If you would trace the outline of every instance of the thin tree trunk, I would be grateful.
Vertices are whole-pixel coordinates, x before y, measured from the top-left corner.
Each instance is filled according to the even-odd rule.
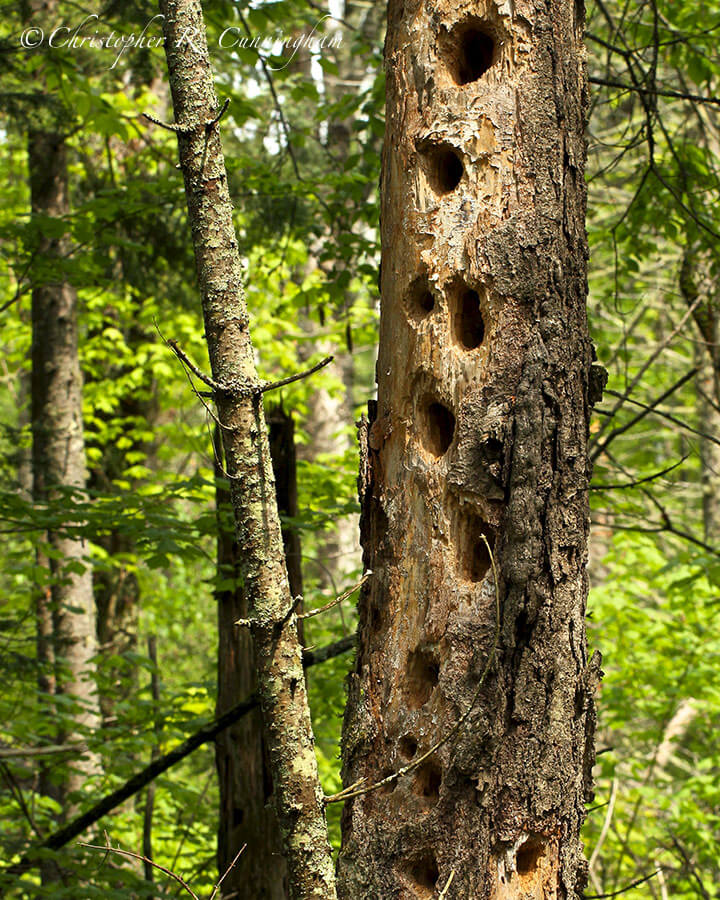
[[[338,880],[343,898],[431,898],[451,883],[447,896],[462,898],[574,898],[581,897],[587,875],[579,835],[593,760],[593,691],[599,672],[587,659],[585,633],[590,342],[586,323],[585,152],[586,81],[583,60],[584,9],[570,0],[480,6],[436,0],[426,5],[390,0],[386,46],[387,116],[382,185],[382,303],[377,405],[367,430],[361,483],[365,566],[374,572],[360,600],[360,647],[345,720],[343,758],[347,792]],[[364,794],[362,789],[414,762],[406,774]]]
[[[156,761],[160,754],[161,727],[160,720],[160,687],[158,673],[157,641],[154,634],[148,637],[148,657],[153,667],[151,674],[150,688],[152,701],[155,740],[151,752],[151,762]],[[143,819],[143,855],[145,859],[143,863],[145,880],[151,884],[154,880],[154,868],[150,862],[154,858],[152,841],[153,821],[156,787],[155,780],[148,787],[145,801]]]
[[[180,161],[183,172],[213,380],[227,388],[214,392],[220,423],[245,583],[251,600],[256,674],[268,744],[276,807],[289,871],[290,893],[293,897],[335,898],[334,876],[316,759],[296,622],[286,568],[261,396],[250,392],[258,380],[248,328],[248,317],[224,162],[217,125],[205,125],[215,117],[219,105],[214,89],[201,6],[198,0],[163,1],[160,5],[176,121],[189,129],[178,133]]]
[[[33,498],[39,502],[62,502],[63,490],[83,490],[86,476],[82,413],[82,379],[78,357],[77,296],[73,287],[58,270],[68,250],[66,238],[40,237],[36,250],[37,259],[42,261],[42,273],[35,275],[36,285],[32,292],[32,366],[31,393]],[[51,550],[49,562],[41,552],[40,558],[49,568],[50,589],[41,591],[37,601],[38,647],[41,692],[65,694],[76,702],[77,710],[62,717],[57,742],[83,741],[99,724],[99,706],[94,679],[96,654],[95,611],[87,544],[58,528],[44,537]],[[28,141],[32,215],[59,219],[69,214],[68,177],[64,137],[58,132],[30,131]],[[65,805],[65,814],[73,813],[66,797],[84,785],[89,775],[98,773],[98,757],[87,753],[76,761],[59,786],[44,786]]]

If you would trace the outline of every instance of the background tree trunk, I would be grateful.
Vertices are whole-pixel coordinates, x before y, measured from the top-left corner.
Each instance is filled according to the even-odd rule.
[[[86,472],[82,415],[82,379],[78,357],[77,299],[75,290],[62,275],[62,260],[68,250],[67,238],[41,236],[36,248],[37,265],[32,300],[32,366],[31,395],[33,496],[38,503],[61,499],[63,489],[82,490],[85,486]],[[49,567],[50,587],[40,593],[37,603],[40,686],[44,693],[60,693],[72,698],[78,706],[73,713],[62,716],[58,742],[83,741],[99,724],[98,698],[94,681],[96,652],[95,613],[91,570],[87,561],[88,548],[85,542],[59,528],[46,535],[50,559],[41,559]],[[68,183],[65,138],[58,132],[30,131],[28,141],[32,215],[59,219],[69,214]],[[98,772],[98,758],[90,753],[80,756],[62,784],[45,787],[65,805],[65,814],[72,814],[66,799],[70,793],[81,788],[89,775]]]
[[[583,5],[565,0],[501,5],[435,2],[426,7],[390,0],[386,48],[387,120],[382,183],[382,305],[377,402],[366,438],[367,465],[361,475],[365,566],[375,572],[360,600],[360,647],[344,727],[344,782],[366,786],[431,752],[423,762],[383,788],[360,794],[346,804],[339,874],[342,897],[432,897],[453,878],[450,895],[465,898],[580,897],[587,878],[579,835],[593,760],[593,693],[597,674],[586,658],[585,632],[590,341],[586,324],[585,151],[586,81],[583,62]],[[492,546],[498,569],[497,586],[484,539]]]

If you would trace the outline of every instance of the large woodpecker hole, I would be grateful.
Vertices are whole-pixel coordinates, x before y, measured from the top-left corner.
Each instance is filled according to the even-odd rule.
[[[485,325],[480,306],[480,298],[478,292],[463,285],[456,290],[455,307],[453,316],[454,332],[457,341],[463,349],[470,350],[475,349],[481,345],[485,334]]]
[[[455,416],[445,405],[431,397],[426,397],[420,412],[420,438],[425,449],[434,456],[438,458],[445,454],[453,441],[455,428]]]
[[[428,853],[418,857],[411,861],[406,870],[407,874],[414,883],[416,895],[421,898],[429,898],[434,896],[436,883],[439,877],[439,871],[435,857],[430,851]]]
[[[434,309],[435,303],[435,298],[430,288],[428,279],[426,275],[421,275],[413,281],[407,293],[407,305],[410,313],[417,318],[423,318],[429,314]]]
[[[448,144],[436,144],[426,143],[420,147],[422,164],[431,187],[435,193],[443,195],[451,192],[457,188],[464,174],[464,166],[459,153]]]
[[[430,650],[418,648],[409,655],[404,686],[406,701],[410,709],[420,709],[430,698],[434,689],[438,683],[440,666]]]
[[[483,580],[491,566],[491,560],[487,544],[492,548],[495,538],[495,529],[490,525],[477,516],[471,516],[462,523],[460,531],[460,540],[458,549],[461,572],[465,579],[472,582],[479,582]]]
[[[418,795],[434,805],[439,799],[439,794],[442,778],[442,772],[440,766],[436,760],[430,759],[421,764],[418,769],[413,784],[413,791]]]
[[[527,841],[517,850],[516,861],[516,868],[519,876],[528,876],[535,872],[544,853],[544,843],[539,840],[531,838]]]
[[[478,19],[473,18],[459,24],[446,35],[442,42],[446,64],[455,82],[461,86],[477,81],[488,71],[495,61],[496,53],[496,42],[487,24]]]

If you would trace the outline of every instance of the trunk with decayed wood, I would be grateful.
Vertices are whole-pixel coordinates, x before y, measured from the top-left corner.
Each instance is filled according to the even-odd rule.
[[[255,650],[255,669],[269,755],[275,804],[287,863],[291,897],[332,899],[335,895],[334,875],[315,754],[296,619],[284,560],[283,545],[261,397],[252,390],[259,383],[248,327],[248,316],[218,124],[210,124],[218,110],[200,1],[196,0],[160,0],[166,51],[176,121],[185,127],[178,134],[180,163],[183,173],[213,379],[225,388],[214,393],[220,423],[244,583],[251,602],[252,632]]]
[[[377,405],[371,409],[361,487],[364,564],[375,573],[360,598],[360,650],[352,680],[344,730],[344,782],[357,788],[345,805],[339,875],[343,898],[431,898],[452,880],[448,896],[460,898],[573,898],[581,896],[587,875],[579,836],[593,761],[594,691],[599,668],[587,659],[585,634],[589,391],[591,348],[586,324],[585,151],[586,81],[583,56],[584,9],[572,0],[523,0],[513,3],[390,0],[386,48],[387,118],[382,187],[382,305]],[[424,761],[378,790],[357,792],[420,758],[449,735]]]
[[[284,900],[288,892],[287,867],[281,854],[280,831],[272,803],[272,784],[259,709],[253,711],[216,737],[216,759],[220,796],[220,817],[218,837],[218,869],[220,877],[226,872],[239,851],[244,847],[242,864],[232,868],[222,882],[222,894],[242,900]],[[237,698],[251,695],[256,689],[252,641],[247,629],[239,629],[235,622],[249,615],[248,598],[242,584],[240,559],[232,525],[232,509],[228,492],[219,480],[216,495],[218,530],[217,555],[221,585],[216,594],[218,605],[218,692],[217,715],[221,716],[237,702]],[[292,518],[298,515],[293,417],[278,406],[268,414],[270,446],[279,512]],[[291,595],[295,597],[302,595],[301,545],[297,529],[287,525],[282,529]],[[222,470],[216,466],[216,478],[221,479]],[[216,447],[220,447],[220,437],[216,430]]]

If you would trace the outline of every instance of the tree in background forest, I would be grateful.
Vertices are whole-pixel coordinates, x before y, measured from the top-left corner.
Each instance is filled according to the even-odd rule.
[[[250,734],[260,750],[257,720],[234,731],[252,706],[228,670],[218,710],[216,598],[243,603],[243,587],[222,562],[234,554],[212,506],[227,487],[212,445],[213,421],[159,331],[202,366],[204,348],[197,312],[197,291],[174,135],[147,122],[142,113],[171,119],[165,62],[160,48],[116,52],[19,47],[23,27],[73,24],[98,11],[64,4],[7,10],[0,46],[2,335],[4,392],[0,393],[0,509],[5,537],[0,564],[3,693],[0,762],[3,850],[12,868],[0,877],[4,896],[160,897],[181,889],[150,865],[77,847],[78,838],[144,852],[207,894],[252,829],[244,790],[263,799],[270,786],[216,780],[212,739],[235,767],[243,762],[233,734]],[[716,347],[718,244],[716,2],[601,3],[588,5],[590,326],[610,388],[591,421],[592,503],[589,639],[603,650],[605,677],[598,701],[596,793],[584,830],[591,896],[623,891],[631,897],[711,897],[720,876],[717,864],[717,658]],[[277,57],[249,47],[221,48],[218,37],[231,25],[241,34],[308,34],[327,10],[304,0],[248,5],[219,2],[204,10],[219,97],[232,101],[220,124],[239,252],[248,265],[247,300],[261,378],[274,380],[299,372],[333,352],[340,361],[275,393],[296,423],[298,512],[282,522],[302,540],[303,609],[324,605],[357,583],[363,570],[333,567],[354,514],[357,452],[347,439],[373,384],[379,251],[377,184],[385,93],[380,64],[382,4],[332,4],[340,47]],[[456,795],[482,809],[493,789],[465,788],[457,772],[480,756],[499,785],[502,741],[474,746],[466,726],[434,752],[427,710],[443,710],[437,741],[469,706],[480,736],[496,721],[481,714],[498,688],[513,629],[490,640],[492,589],[491,554],[457,570],[454,551],[445,572],[433,568],[427,581],[449,590],[453,581],[486,599],[470,666],[455,688],[457,710],[444,700],[449,679],[441,665],[429,702],[406,711],[405,683],[390,682],[399,705],[382,726],[410,736],[376,752],[383,787],[349,800],[341,871],[353,871],[350,821],[377,804],[377,828],[396,832],[382,812],[391,807],[439,827],[438,807]],[[89,481],[30,500],[32,294],[61,282],[76,296],[79,367],[85,380],[82,416]],[[455,415],[452,446],[438,456],[416,448],[427,477],[470,448],[468,398],[502,382],[496,286],[479,277],[488,270],[454,263],[436,279],[397,342],[411,374],[432,328],[439,329],[423,376],[449,383],[439,361],[449,350],[461,376],[478,359],[487,384],[464,383],[433,398]],[[45,711],[32,602],[64,587],[54,578],[67,561],[78,576],[92,570],[100,643],[92,660],[103,716],[101,729],[84,728],[84,707],[60,692]],[[348,599],[303,623],[308,692],[323,789],[340,800],[338,746],[345,674],[357,616]],[[440,116],[417,147],[392,149],[415,164],[420,218],[514,169],[484,152],[485,131],[448,133]],[[447,40],[438,42],[438,58],[417,56],[433,75],[421,104],[431,118],[441,93],[493,102],[524,66],[502,41],[523,28],[522,10],[479,6],[468,13],[488,22],[499,53],[480,80],[445,84]],[[404,867],[389,864],[392,846],[366,845],[354,868],[356,885],[372,852],[381,862],[377,874],[418,895],[462,895],[464,871],[447,870],[448,847],[431,858],[424,833]],[[33,216],[27,134],[58,129],[66,159],[67,208]],[[465,512],[478,514],[503,586],[508,556],[502,523],[487,516],[477,489],[462,497],[448,482],[436,515],[448,518],[447,547],[455,547]],[[541,830],[506,854],[509,892],[549,864]],[[133,3],[109,6],[87,30],[140,34],[151,13]],[[359,678],[374,645],[370,598],[381,596],[389,577],[381,565],[364,585]],[[477,294],[484,330],[459,331],[450,268]],[[250,873],[272,854],[272,841],[242,854],[221,888],[253,892]],[[409,680],[424,685],[448,639],[432,643],[432,617],[398,646],[409,653],[417,637],[430,662]],[[432,151],[443,142],[460,157],[460,183],[439,195],[430,180],[444,168]],[[406,284],[384,266],[386,322],[403,323]],[[415,572],[436,552],[407,537],[384,548]],[[472,459],[501,480],[481,484],[494,509],[512,480],[498,458]],[[71,792],[77,812],[56,799],[78,768],[98,762],[102,774]],[[372,463],[398,445],[401,437],[376,425],[367,438]],[[403,256],[401,270],[411,282],[441,239],[440,228],[423,257]],[[418,387],[379,367],[378,376],[399,397]],[[332,846],[340,850],[340,801],[326,807]],[[374,501],[372,479],[364,480],[365,554]],[[460,208],[455,240],[473,235],[473,215]],[[54,537],[80,548],[78,558],[61,559],[50,544]],[[486,257],[493,230],[483,229],[468,259]],[[56,741],[77,735],[89,749],[85,758]],[[452,36],[441,14],[422,39]],[[396,482],[412,493],[420,471],[414,467]],[[42,844],[45,877],[61,877],[43,887],[35,869]],[[219,640],[236,647],[237,629],[225,629]],[[349,772],[354,738],[373,741],[356,732],[345,744]],[[480,210],[499,202],[493,192],[478,199]],[[399,171],[387,183],[411,191]],[[48,565],[36,565],[36,548],[48,553]],[[472,317],[471,291],[459,309]],[[458,635],[461,624],[449,617],[448,634]],[[528,146],[521,127],[511,145]],[[398,209],[383,214],[386,234]]]

